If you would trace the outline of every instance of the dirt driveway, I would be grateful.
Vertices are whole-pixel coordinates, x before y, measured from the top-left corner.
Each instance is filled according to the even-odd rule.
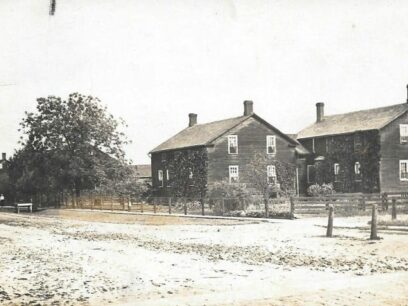
[[[368,217],[335,218],[334,238],[324,238],[326,218],[317,218],[290,220],[274,220],[270,222],[203,219],[115,214],[99,212],[56,210],[50,210],[32,215],[22,214],[0,213],[0,305],[238,305],[408,305],[408,241],[407,228],[380,228],[379,235],[384,239],[377,241],[369,241]]]

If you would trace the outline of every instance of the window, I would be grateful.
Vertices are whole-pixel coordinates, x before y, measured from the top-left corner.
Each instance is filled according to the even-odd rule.
[[[189,179],[193,179],[193,172],[191,168],[189,168]]]
[[[361,149],[362,143],[362,136],[361,134],[357,132],[354,136],[354,150],[357,151]]]
[[[400,180],[403,181],[408,181],[408,160],[400,160]]]
[[[236,135],[231,135],[229,136],[228,137],[228,153],[231,154],[238,154],[238,136]]]
[[[309,184],[314,183],[315,181],[315,169],[314,165],[308,165],[307,168],[307,180]]]
[[[400,143],[403,144],[408,143],[408,124],[400,124]]]
[[[360,175],[361,173],[361,166],[359,162],[355,162],[354,169],[354,171],[356,175]]]
[[[229,166],[229,182],[232,183],[237,183],[239,180],[239,167],[237,166]]]
[[[267,178],[268,184],[273,184],[274,186],[277,182],[276,169],[274,165],[268,165],[267,168]]]
[[[274,136],[268,135],[267,137],[266,135],[267,152],[267,154],[276,154],[276,137]]]
[[[170,176],[168,168],[166,171],[166,180],[169,181],[170,180]]]
[[[340,165],[338,163],[334,163],[333,167],[334,169],[334,177],[335,181],[338,181],[338,179],[340,171]]]
[[[162,170],[158,170],[158,176],[159,186],[162,187],[163,187],[163,172]]]

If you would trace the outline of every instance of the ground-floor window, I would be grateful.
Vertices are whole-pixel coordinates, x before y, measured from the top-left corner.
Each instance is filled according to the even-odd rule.
[[[267,168],[267,178],[268,184],[272,184],[272,185],[276,184],[277,179],[276,178],[276,169],[274,165],[268,165]]]
[[[338,181],[339,177],[340,169],[340,164],[338,163],[334,163],[333,167],[334,169],[334,180],[337,181]]]
[[[159,186],[162,187],[163,187],[163,170],[158,170],[158,176]]]
[[[237,183],[239,180],[239,167],[237,166],[229,166],[229,183]]]
[[[314,165],[308,165],[307,168],[307,182],[310,184],[315,183],[315,169]]]
[[[400,160],[400,180],[403,181],[408,181],[408,160]]]
[[[359,162],[355,162],[354,168],[355,178],[356,181],[360,181],[361,179],[361,166]]]

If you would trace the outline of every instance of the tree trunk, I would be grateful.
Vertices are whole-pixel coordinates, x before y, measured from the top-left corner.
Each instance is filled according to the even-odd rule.
[[[269,203],[268,198],[264,198],[265,212],[265,218],[269,218],[269,205],[268,205]]]

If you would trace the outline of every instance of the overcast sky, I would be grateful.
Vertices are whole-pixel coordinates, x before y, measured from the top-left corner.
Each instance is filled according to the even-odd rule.
[[[408,3],[404,1],[289,1],[216,1],[58,0],[54,17],[48,14],[50,0],[0,0],[0,103],[1,151],[11,154],[17,146],[18,135],[17,128],[25,110],[33,111],[38,97],[53,95],[65,97],[73,91],[98,96],[114,115],[124,118],[129,126],[127,133],[133,144],[127,148],[128,157],[136,163],[149,163],[148,151],[187,126],[189,112],[197,113],[199,123],[207,122],[242,115],[244,99],[253,100],[255,112],[283,132],[295,133],[315,120],[315,103],[322,100],[326,105],[326,115],[405,102],[408,77]]]

